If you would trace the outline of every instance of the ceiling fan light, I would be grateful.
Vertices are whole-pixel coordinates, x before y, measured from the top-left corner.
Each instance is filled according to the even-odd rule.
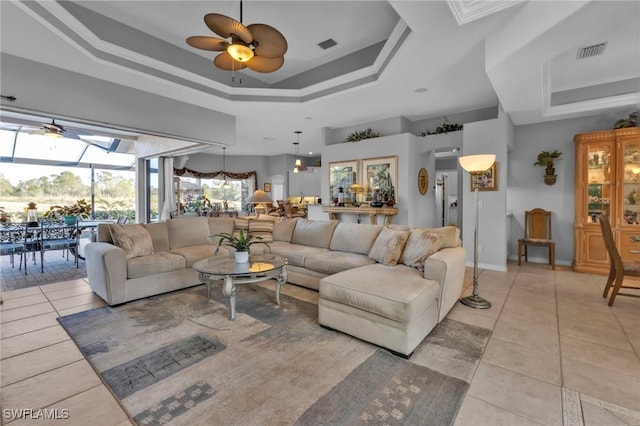
[[[299,168],[296,166],[295,168],[294,166],[293,173],[297,173],[299,172]]]
[[[254,54],[253,50],[249,47],[242,44],[235,43],[227,46],[227,53],[235,60],[239,62],[246,62],[253,58]]]
[[[44,136],[51,138],[62,138],[63,136],[62,134],[56,131],[51,130],[47,130],[44,132]]]
[[[298,167],[302,165],[301,161],[298,157],[295,161],[295,166]]]

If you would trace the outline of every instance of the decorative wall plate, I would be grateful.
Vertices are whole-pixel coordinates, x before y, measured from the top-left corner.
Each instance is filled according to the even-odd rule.
[[[418,176],[418,189],[421,195],[425,195],[428,191],[429,179],[427,170],[425,168],[421,168],[419,171]]]

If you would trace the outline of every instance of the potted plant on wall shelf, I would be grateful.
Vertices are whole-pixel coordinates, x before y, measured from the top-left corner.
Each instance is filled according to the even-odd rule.
[[[544,180],[546,185],[552,185],[556,183],[557,176],[555,174],[555,161],[560,159],[562,152],[555,150],[553,151],[543,151],[538,154],[537,159],[534,165],[541,166],[545,166],[545,173]]]
[[[228,233],[221,233],[209,236],[209,239],[212,241],[217,238],[218,240],[218,246],[216,250],[216,255],[221,245],[231,246],[236,250],[234,254],[236,263],[244,263],[249,262],[250,246],[257,243],[266,245],[270,249],[269,243],[261,241],[262,237],[251,235],[245,235],[241,228],[237,237]]]

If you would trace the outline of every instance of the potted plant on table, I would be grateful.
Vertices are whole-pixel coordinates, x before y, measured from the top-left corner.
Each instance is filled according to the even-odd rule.
[[[549,151],[543,151],[538,154],[537,159],[534,165],[546,167],[545,172],[544,180],[547,185],[552,185],[556,183],[556,178],[554,164],[555,166],[555,161],[560,159],[562,152],[555,150],[551,152]]]
[[[261,237],[248,234],[246,237],[242,228],[239,232],[238,237],[228,233],[220,233],[209,236],[210,240],[218,239],[218,246],[215,253],[218,253],[220,246],[231,246],[236,250],[234,254],[236,263],[244,263],[249,262],[250,246],[254,244],[264,244],[270,249],[269,243],[262,241],[258,241],[264,239]]]

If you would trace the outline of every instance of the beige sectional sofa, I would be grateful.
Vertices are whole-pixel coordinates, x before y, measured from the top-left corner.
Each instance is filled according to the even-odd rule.
[[[465,267],[465,249],[460,246],[459,230],[454,227],[427,229],[399,226],[388,227],[332,221],[317,221],[302,219],[255,220],[223,218],[185,218],[145,225],[99,225],[98,242],[87,244],[86,259],[89,282],[94,291],[111,305],[199,284],[197,272],[191,268],[196,261],[215,254],[216,246],[209,242],[208,236],[215,233],[244,231],[262,237],[270,246],[253,245],[253,252],[269,250],[288,259],[287,282],[319,291],[319,324],[387,348],[408,357],[420,342],[450,310],[461,294]],[[229,252],[217,253],[225,257]]]

